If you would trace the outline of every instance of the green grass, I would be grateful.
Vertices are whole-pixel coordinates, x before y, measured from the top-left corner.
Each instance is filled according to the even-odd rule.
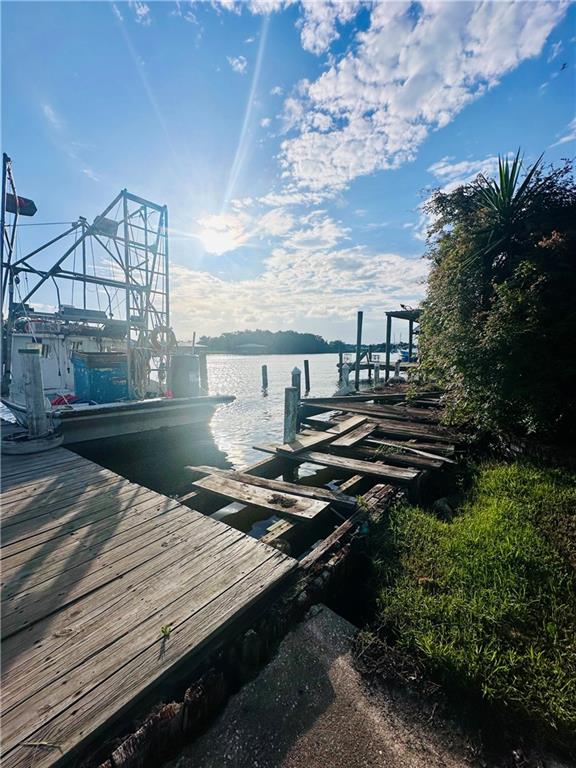
[[[563,540],[574,530],[576,510],[576,477],[564,471],[541,469],[525,464],[488,464],[477,469],[468,498],[459,514],[450,522],[441,521],[431,513],[408,506],[396,506],[388,520],[374,527],[374,556],[378,589],[378,621],[381,630],[399,645],[420,657],[434,676],[448,683],[481,693],[485,699],[504,705],[564,737],[576,734],[576,577],[569,561],[573,546],[560,546],[558,530]]]

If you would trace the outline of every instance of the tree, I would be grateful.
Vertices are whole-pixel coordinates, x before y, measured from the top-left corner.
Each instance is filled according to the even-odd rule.
[[[427,254],[432,263],[421,326],[420,348],[424,367],[445,386],[451,419],[495,431],[517,431],[559,437],[576,428],[576,191],[571,161],[558,168],[543,168],[540,160],[523,174],[519,153],[514,160],[500,159],[498,179],[481,177],[448,193],[437,190],[426,206],[434,221],[429,231]]]

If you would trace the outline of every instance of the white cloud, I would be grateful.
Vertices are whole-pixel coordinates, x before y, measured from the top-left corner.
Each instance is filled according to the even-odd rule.
[[[92,180],[97,182],[100,181],[100,177],[89,167],[86,167],[82,169],[82,173]]]
[[[563,44],[561,40],[560,40],[552,44],[548,58],[546,62],[551,63],[559,55],[563,48]]]
[[[177,16],[192,24],[198,24],[197,18],[194,12],[194,4],[193,0],[175,0],[175,8],[172,10],[170,15]]]
[[[270,94],[273,95],[279,96],[283,95],[283,89],[279,86],[275,86],[270,90]]]
[[[286,130],[297,128],[297,135],[282,142],[281,160],[286,176],[301,186],[316,190],[330,188],[343,189],[356,177],[400,165],[414,158],[420,145],[431,131],[445,126],[469,103],[478,98],[523,61],[540,54],[549,34],[565,13],[567,2],[539,2],[521,3],[423,2],[418,5],[404,3],[376,3],[372,9],[369,29],[356,35],[357,45],[332,65],[314,82],[305,84],[303,97],[287,99],[284,117]]]
[[[55,129],[60,130],[64,129],[63,123],[61,119],[58,115],[53,107],[48,103],[44,103],[42,106],[42,111],[44,115],[47,120]]]
[[[576,118],[571,121],[567,127],[567,132],[562,136],[553,144],[550,146],[553,147],[558,146],[572,141],[576,141]]]
[[[147,3],[140,0],[128,0],[128,5],[133,12],[136,22],[144,26],[150,26],[152,21],[150,8]]]
[[[227,57],[228,62],[234,71],[239,74],[245,74],[247,70],[247,59],[241,55],[237,57]]]
[[[173,322],[179,336],[189,335],[200,327],[203,333],[211,334],[236,328],[268,327],[272,329],[295,327],[308,318],[352,321],[357,309],[361,306],[369,315],[381,316],[385,310],[397,307],[399,303],[417,304],[424,294],[429,262],[419,258],[405,258],[393,253],[371,253],[361,247],[337,249],[304,249],[276,248],[265,262],[262,274],[253,279],[229,281],[205,272],[199,272],[175,264],[171,269],[171,302]]]
[[[451,157],[446,157],[430,166],[428,170],[440,183],[443,192],[451,192],[459,186],[468,183],[476,178],[480,174],[489,177],[494,176],[498,170],[498,156],[487,156],[486,158],[478,160],[472,160],[456,161]]]
[[[118,3],[112,2],[111,4],[112,10],[114,14],[119,22],[123,22],[123,16],[117,4]]]
[[[250,44],[254,43],[256,39],[254,36],[247,37],[244,41],[245,44]]]
[[[359,0],[327,0],[323,1],[315,0],[301,0],[303,16],[299,23],[302,45],[304,49],[316,54],[324,53],[339,36],[337,29],[337,24],[345,24],[354,18],[364,3]]]
[[[260,126],[264,128],[266,128],[270,126],[271,124],[271,119],[267,117],[260,120]]]

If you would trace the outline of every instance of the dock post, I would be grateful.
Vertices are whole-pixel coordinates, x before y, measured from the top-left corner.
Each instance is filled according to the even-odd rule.
[[[379,363],[375,363],[374,368],[374,386],[375,388],[379,387],[380,383],[380,367]]]
[[[298,400],[302,399],[301,398],[301,372],[299,368],[295,367],[292,372],[291,377],[292,387],[296,388],[298,395]]]
[[[267,365],[263,364],[261,368],[262,386],[263,391],[268,389],[268,374]]]
[[[359,390],[360,384],[360,374],[361,356],[362,334],[363,315],[363,311],[358,311],[357,316],[357,330],[356,353],[355,380],[355,386],[356,390]]]
[[[338,383],[341,384],[342,380],[343,355],[343,353],[341,349],[338,353]]]
[[[208,373],[207,366],[207,355],[205,350],[201,350],[201,351],[197,353],[199,358],[199,374],[200,386],[201,394],[209,395]]]
[[[409,330],[408,353],[408,362],[411,363],[413,354],[413,321],[411,318],[409,321]]]
[[[389,381],[390,360],[390,356],[391,348],[390,350],[391,338],[391,324],[392,320],[391,316],[387,313],[386,315],[387,319],[386,332],[386,346],[385,369],[385,382]]]
[[[371,344],[368,348],[367,356],[368,368],[368,378],[370,382],[372,379],[372,347]]]
[[[341,383],[344,388],[349,389],[350,384],[349,380],[350,374],[350,369],[347,363],[342,366],[341,373]]]
[[[305,388],[305,392],[307,395],[310,391],[310,375],[309,362],[308,360],[304,360],[304,372]]]
[[[47,416],[44,405],[44,398],[39,349],[20,349],[22,366],[26,406],[28,429],[30,437],[35,438],[47,435],[50,431]]]
[[[299,401],[298,389],[295,387],[287,387],[285,390],[284,427],[284,433],[283,437],[284,443],[291,443],[295,441],[297,432],[298,411]]]

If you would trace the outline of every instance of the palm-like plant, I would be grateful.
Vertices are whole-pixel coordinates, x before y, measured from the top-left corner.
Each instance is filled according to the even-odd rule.
[[[477,204],[487,212],[489,221],[484,231],[488,236],[488,242],[483,251],[487,254],[505,246],[512,236],[517,225],[521,223],[522,217],[536,197],[538,192],[538,184],[533,183],[535,175],[541,163],[543,155],[529,168],[522,182],[520,183],[520,174],[523,167],[519,149],[512,163],[509,158],[499,157],[498,170],[498,180],[489,179],[481,173],[477,183]]]
[[[471,256],[470,262],[481,259],[484,275],[484,295],[487,300],[489,287],[495,265],[511,267],[510,251],[513,239],[524,227],[524,221],[532,204],[538,195],[539,185],[536,175],[541,163],[543,155],[530,167],[521,182],[522,160],[519,149],[514,159],[499,157],[497,179],[490,179],[481,173],[475,184],[475,207],[482,215],[486,225],[478,229],[477,233],[485,244]]]

